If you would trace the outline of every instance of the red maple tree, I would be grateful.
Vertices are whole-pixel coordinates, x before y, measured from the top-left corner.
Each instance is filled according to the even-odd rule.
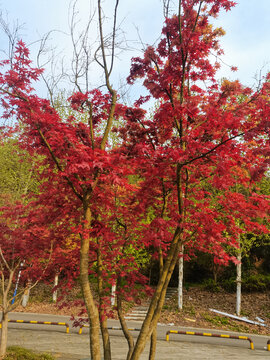
[[[130,248],[151,247],[154,255],[160,259],[160,278],[135,347],[123,321],[123,328],[129,343],[128,359],[138,359],[145,346],[147,339],[152,336],[150,360],[155,356],[155,331],[169,281],[180,253],[185,246],[190,257],[196,249],[212,253],[218,261],[226,263],[232,258],[226,253],[224,245],[237,246],[239,233],[243,231],[267,231],[264,227],[256,222],[257,217],[267,216],[269,204],[266,198],[255,193],[251,184],[265,173],[269,159],[269,76],[256,92],[240,84],[226,80],[220,84],[214,79],[219,64],[209,61],[210,52],[221,55],[218,39],[223,33],[222,29],[214,29],[209,22],[210,16],[217,16],[221,9],[229,10],[235,3],[227,0],[179,0],[179,14],[166,19],[159,44],[155,47],[147,47],[143,58],[133,58],[129,83],[143,77],[145,86],[158,104],[152,117],[139,107],[146,99],[141,97],[132,108],[119,104],[116,92],[110,84],[105,60],[104,67],[106,77],[107,93],[95,90],[84,93],[78,92],[69,97],[70,105],[74,110],[87,115],[87,120],[78,122],[73,116],[63,120],[49,102],[35,95],[31,83],[39,77],[41,71],[31,66],[28,51],[23,43],[19,41],[12,69],[6,69],[8,62],[2,62],[3,71],[0,76],[0,88],[5,117],[15,116],[23,125],[22,146],[41,155],[46,168],[38,202],[46,210],[35,218],[38,224],[52,228],[51,236],[59,239],[60,249],[68,238],[74,241],[74,250],[80,257],[80,279],[90,324],[90,345],[92,358],[100,360],[98,327],[102,330],[104,358],[109,360],[111,356],[106,318],[109,290],[108,283],[117,283],[119,316],[122,321],[121,298],[139,279],[139,266]],[[111,145],[108,137],[117,118],[125,124],[113,130],[121,137],[121,142],[115,149]],[[90,272],[97,277],[99,302],[95,303],[88,276]],[[236,190],[236,183],[248,189],[251,196],[246,196]]]
[[[42,228],[34,221],[33,217],[30,213],[28,207],[20,202],[15,203],[9,202],[7,197],[5,206],[0,206],[0,264],[1,286],[1,311],[2,315],[1,326],[0,353],[0,357],[3,358],[6,352],[7,340],[8,312],[14,311],[22,299],[24,291],[28,291],[47,275],[47,269],[50,263],[52,248],[50,229],[46,226]],[[15,282],[25,283],[25,289],[17,289],[18,284],[14,287]],[[39,235],[42,230],[42,236]]]

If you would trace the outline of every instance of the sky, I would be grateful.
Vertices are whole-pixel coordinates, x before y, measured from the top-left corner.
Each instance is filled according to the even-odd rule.
[[[238,4],[229,12],[223,12],[215,22],[216,26],[222,26],[226,33],[221,42],[225,54],[222,59],[227,65],[239,67],[236,73],[229,72],[229,66],[224,66],[217,76],[222,77],[227,77],[231,79],[238,79],[246,85],[251,86],[256,83],[255,78],[261,71],[263,75],[270,70],[270,0],[237,0]],[[0,8],[4,18],[8,20],[10,25],[17,21],[24,26],[21,31],[21,38],[27,43],[34,58],[39,44],[35,42],[50,30],[58,30],[53,32],[50,37],[52,46],[57,48],[56,53],[59,57],[65,55],[66,66],[68,66],[70,50],[70,44],[67,36],[69,19],[69,0],[0,0]],[[119,54],[114,69],[113,78],[115,82],[125,78],[128,74],[131,56],[141,56],[142,45],[140,41],[147,44],[153,44],[159,37],[163,21],[162,0],[120,0],[118,18],[125,36],[133,50],[125,51]],[[78,20],[80,17],[82,28],[87,15],[94,10],[90,0],[78,0]],[[103,5],[106,15],[110,15],[113,0],[103,0]],[[7,38],[1,33],[0,42],[0,49],[5,49],[7,45]],[[98,84],[100,80],[94,70],[91,80]],[[96,27],[93,31],[95,34]]]

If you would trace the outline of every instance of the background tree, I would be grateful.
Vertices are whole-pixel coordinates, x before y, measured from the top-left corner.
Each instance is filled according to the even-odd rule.
[[[5,206],[0,206],[0,271],[1,277],[0,281],[1,287],[1,310],[2,314],[1,327],[0,354],[1,359],[5,356],[7,344],[8,313],[16,308],[20,302],[24,293],[24,289],[16,292],[16,297],[14,293],[14,284],[20,273],[22,282],[26,282],[30,278],[32,283],[27,282],[27,291],[34,287],[40,279],[44,277],[50,258],[52,244],[47,240],[49,231],[44,228],[42,236],[40,234],[40,229],[33,221],[29,221],[31,217],[27,208],[21,202],[13,203],[7,203],[7,200]]]
[[[20,200],[28,194],[37,192],[38,182],[37,176],[34,172],[35,165],[34,164],[35,160],[30,158],[28,154],[20,149],[16,139],[4,138],[0,144],[0,165],[1,169],[0,176],[0,183],[1,205],[4,205],[4,201],[14,202]]]

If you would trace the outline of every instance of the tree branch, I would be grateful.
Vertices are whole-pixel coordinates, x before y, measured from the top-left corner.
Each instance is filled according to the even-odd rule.
[[[48,150],[53,160],[56,165],[57,169],[61,172],[63,172],[63,170],[50,145],[45,137],[43,133],[40,129],[40,127],[41,126],[37,125],[37,129],[39,134]],[[65,175],[64,177],[73,191],[76,196],[82,201],[83,199],[82,195],[77,191],[73,183],[68,176]]]
[[[116,31],[116,27],[117,9],[119,4],[119,0],[116,0],[116,2],[114,10],[114,22],[113,26],[112,43],[112,47],[111,64],[110,69],[108,73],[110,77],[113,67],[114,60],[115,48],[115,43]]]

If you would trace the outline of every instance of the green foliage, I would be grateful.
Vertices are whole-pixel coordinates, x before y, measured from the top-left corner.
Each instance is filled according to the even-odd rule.
[[[251,312],[249,311],[248,311],[241,309],[241,316],[245,317],[249,318],[248,317],[252,316]]]
[[[220,284],[224,290],[230,293],[234,293],[236,290],[236,284],[235,277],[230,277],[229,279],[223,280]]]
[[[270,289],[270,274],[266,274],[268,275],[257,273],[259,274],[252,274],[243,278],[242,281],[242,291],[245,292],[251,292],[264,291]],[[236,284],[235,277],[231,277],[231,278],[224,280],[220,282],[221,287],[226,291],[232,293],[236,291]]]
[[[143,247],[139,249],[133,249],[135,248],[131,245],[127,245],[129,246],[126,246],[125,253],[128,255],[133,255],[136,260],[136,264],[139,264],[142,269],[146,267],[150,262],[150,255],[147,250],[148,249],[143,248]]]
[[[190,304],[186,304],[186,306],[184,303],[183,307],[183,311],[187,314],[191,316],[195,316],[196,314],[196,312],[194,306]]]
[[[248,292],[264,291],[268,289],[270,289],[270,275],[258,274],[253,274],[243,279],[242,282],[242,290]]]
[[[207,290],[214,293],[220,292],[222,290],[221,286],[212,279],[210,278],[211,279],[206,279],[203,283],[202,285],[203,289]]]
[[[228,318],[223,317],[215,315],[207,314],[209,313],[206,313],[202,314],[203,318],[207,321],[215,325],[219,326],[224,325],[228,325],[230,321]]]
[[[43,353],[41,354],[36,353],[30,350],[16,346],[12,346],[7,349],[7,353],[5,357],[4,356],[4,360],[54,360],[55,358],[48,354]]]
[[[217,327],[227,326],[230,330],[238,332],[248,332],[249,330],[250,329],[246,326],[237,324],[237,323],[232,320],[228,318],[216,315],[212,315],[208,313],[203,313],[202,315],[205,320]]]
[[[15,201],[21,199],[21,197],[29,192],[37,192],[38,182],[33,170],[34,166],[33,162],[28,154],[21,150],[14,139],[11,139],[0,144],[0,193],[1,197],[0,201],[3,202],[8,195],[9,199]]]
[[[265,195],[270,195],[270,177],[268,173],[268,176],[264,176],[260,182],[259,186],[260,188],[260,192]]]

